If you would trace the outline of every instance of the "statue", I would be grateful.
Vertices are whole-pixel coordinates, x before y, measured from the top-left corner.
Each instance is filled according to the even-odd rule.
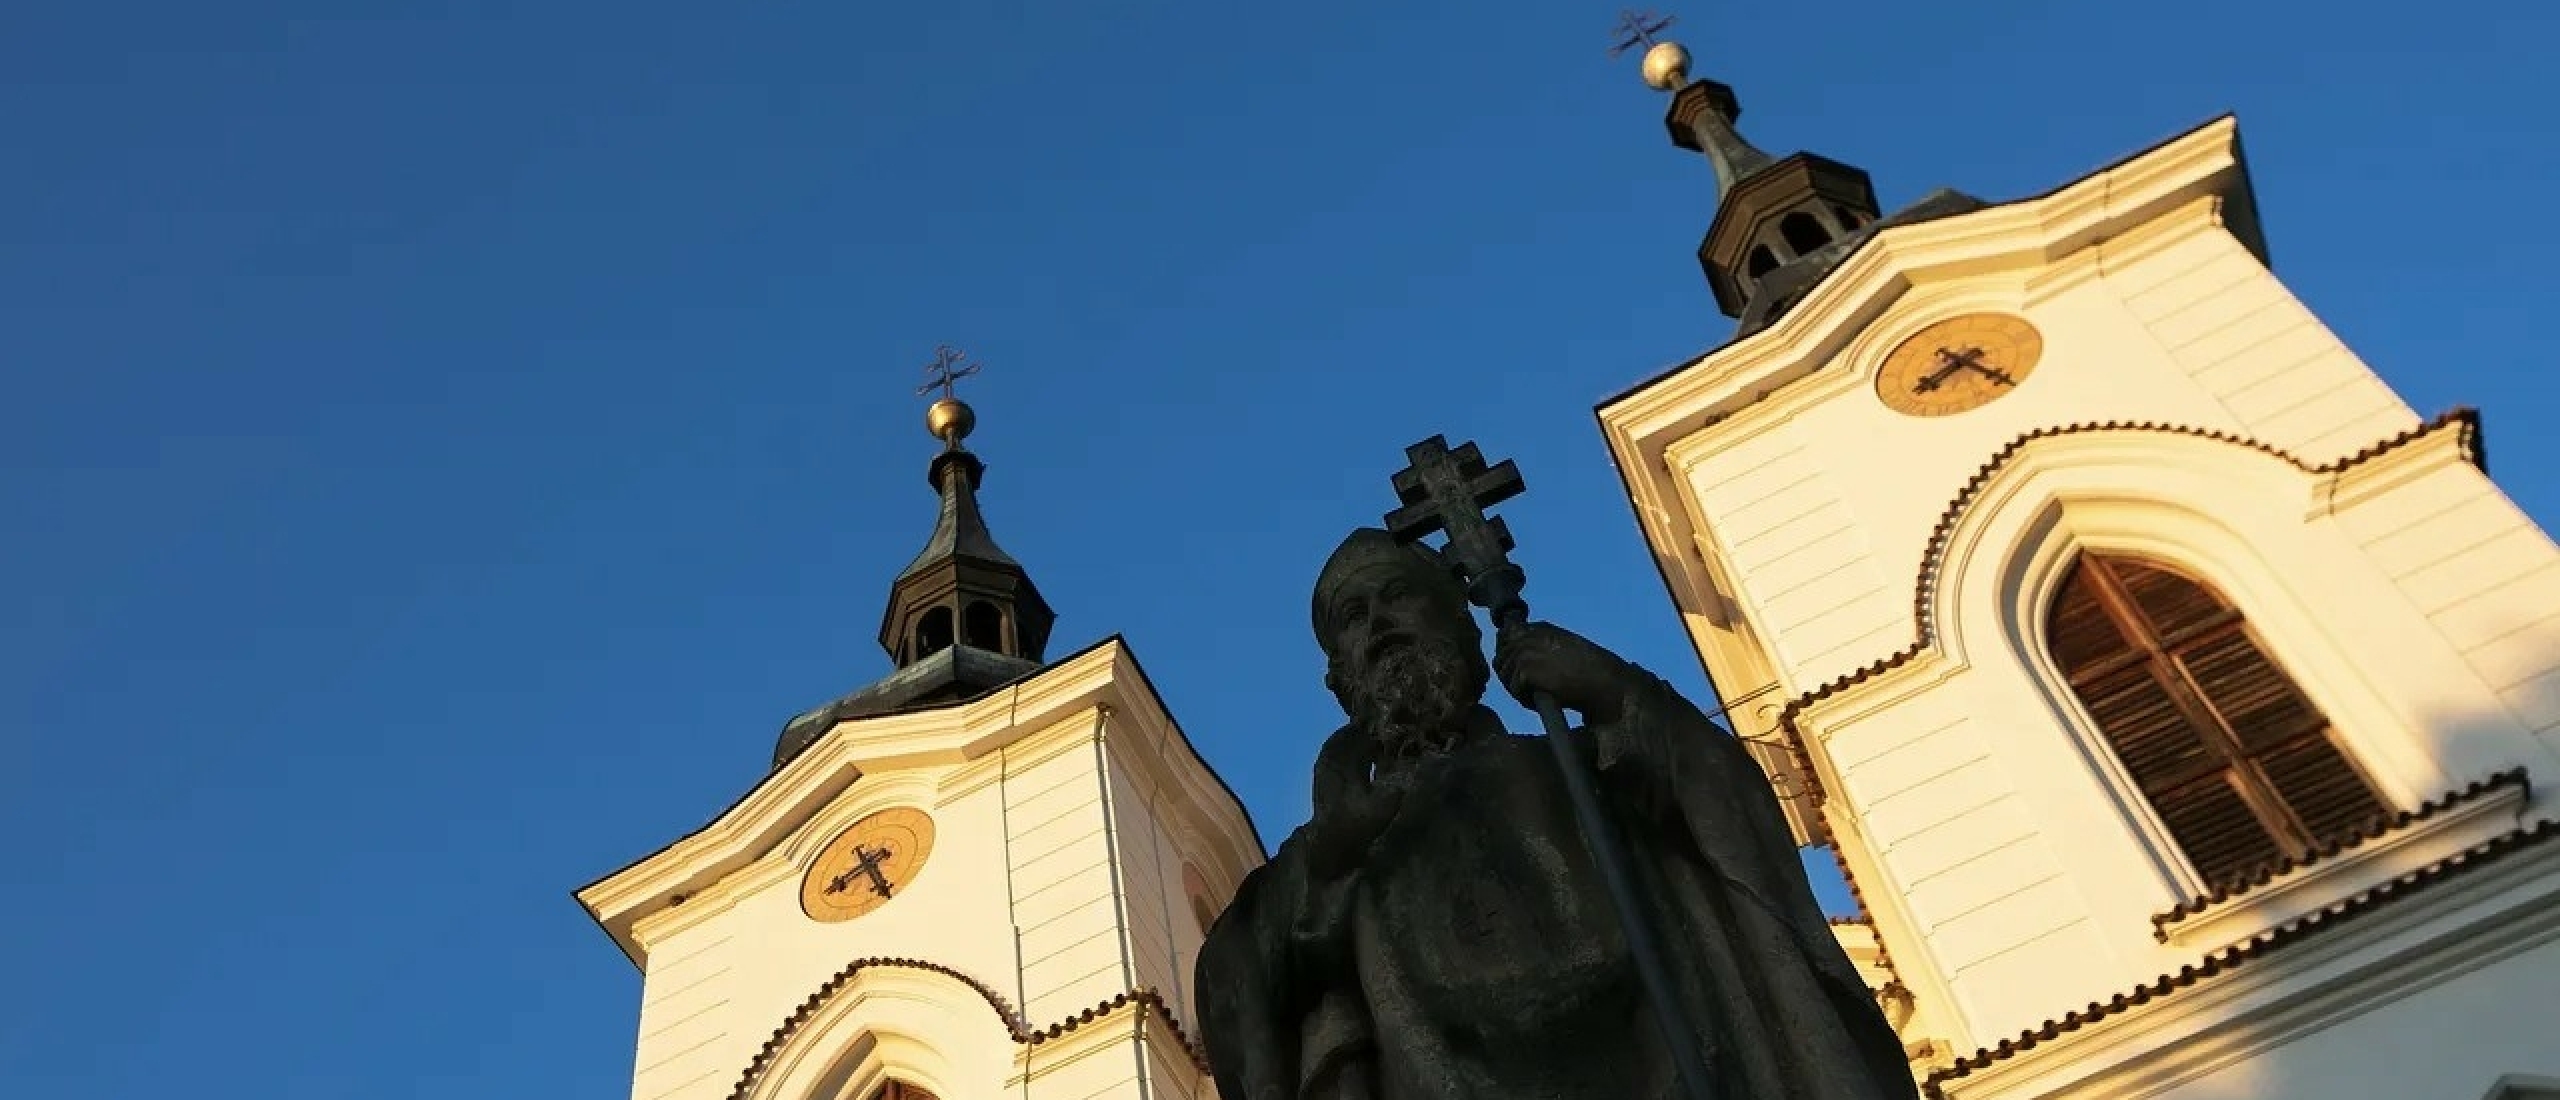
[[[1410,1100],[1718,1097],[1722,1100],[1910,1100],[1917,1095],[1901,1046],[1821,914],[1772,791],[1741,746],[1665,682],[1567,630],[1526,620],[1514,567],[1490,670],[1461,575],[1440,554],[1380,529],[1356,530],[1324,565],[1313,598],[1314,632],[1328,659],[1327,683],[1349,718],[1317,754],[1311,818],[1247,879],[1209,932],[1195,967],[1200,1023],[1221,1100]],[[1640,924],[1626,924],[1602,886],[1601,843],[1588,843],[1548,738],[1508,734],[1481,697],[1494,673],[1514,696],[1563,722],[1555,703],[1582,715],[1586,726],[1562,744],[1597,774],[1596,803],[1611,821]],[[1661,974],[1640,974],[1634,927],[1658,940]]]

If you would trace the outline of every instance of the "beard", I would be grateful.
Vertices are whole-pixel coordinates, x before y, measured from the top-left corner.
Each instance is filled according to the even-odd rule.
[[[1360,719],[1374,733],[1385,757],[1398,758],[1447,751],[1460,736],[1468,710],[1480,700],[1487,676],[1480,653],[1457,651],[1454,645],[1436,640],[1416,640],[1381,655],[1364,670]]]

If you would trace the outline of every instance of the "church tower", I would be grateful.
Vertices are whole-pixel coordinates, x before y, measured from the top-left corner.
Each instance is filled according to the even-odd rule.
[[[976,500],[987,465],[964,445],[977,419],[949,384],[974,370],[945,348],[927,424],[942,446],[927,468],[940,510],[924,549],[892,582],[879,638],[895,666],[884,678],[785,724],[766,776],[700,828],[577,892],[578,900],[644,974],[632,1100],[825,1100],[1203,1098],[1213,1094],[1189,1021],[1193,959],[1208,921],[1265,852],[1241,804],[1198,756],[1117,636],[1048,662],[1044,657],[1055,617],[1023,566],[998,546]]]
[[[1832,844],[1864,912],[1836,929],[1864,968],[1932,1094],[1944,1097],[2560,1097],[2560,1041],[2546,999],[2560,982],[2560,740],[2560,549],[2488,478],[2479,417],[2464,409],[2422,419],[2271,274],[2235,120],[2224,116],[2044,195],[1996,204],[1945,190],[1884,214],[1863,172],[1813,153],[1771,158],[1742,138],[1734,90],[1687,74],[1687,52],[1663,42],[1646,55],[1646,81],[1669,94],[1672,142],[1709,160],[1718,203],[1698,254],[1717,305],[1740,322],[1733,340],[1601,404],[1597,414],[1646,539],[1713,683],[1790,808],[1801,841]]]

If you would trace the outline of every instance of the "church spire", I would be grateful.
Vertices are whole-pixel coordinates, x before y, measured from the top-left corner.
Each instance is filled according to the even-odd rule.
[[[1648,86],[1672,94],[1666,121],[1673,144],[1706,157],[1717,179],[1716,211],[1697,255],[1721,310],[1752,328],[1785,303],[1777,300],[1810,288],[1811,280],[1798,277],[1808,269],[1826,269],[1847,251],[1848,243],[1878,221],[1879,211],[1869,177],[1862,169],[1804,151],[1778,159],[1754,146],[1738,131],[1739,100],[1729,85],[1688,75],[1689,52],[1676,43],[1654,39],[1672,20],[1629,13],[1622,22],[1618,52],[1646,44],[1641,73]]]
[[[922,551],[896,576],[883,617],[880,642],[900,669],[908,668],[955,645],[1035,662],[1040,661],[1055,617],[1020,564],[997,545],[975,499],[987,466],[963,444],[976,425],[975,410],[954,395],[955,382],[980,370],[947,344],[927,368],[930,380],[918,393],[943,392],[927,410],[926,425],[944,446],[928,465],[928,480],[941,498],[938,519]]]
[[[942,392],[926,411],[926,427],[943,445],[928,466],[928,480],[940,498],[937,519],[924,547],[892,581],[878,639],[896,667],[888,676],[832,703],[791,719],[776,742],[774,768],[788,764],[839,722],[950,705],[979,697],[1041,669],[1055,616],[1020,563],[1001,548],[991,534],[976,497],[987,465],[963,444],[976,425],[975,411],[953,393],[956,381],[979,371],[958,350],[944,345],[927,368],[929,380],[917,393]]]

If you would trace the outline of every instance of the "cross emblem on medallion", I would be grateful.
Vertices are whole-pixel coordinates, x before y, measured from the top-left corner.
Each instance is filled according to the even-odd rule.
[[[874,849],[857,846],[854,850],[857,862],[830,881],[824,892],[830,895],[846,892],[857,877],[868,877],[871,888],[883,899],[891,897],[891,887],[882,867],[892,854],[885,849]]]

